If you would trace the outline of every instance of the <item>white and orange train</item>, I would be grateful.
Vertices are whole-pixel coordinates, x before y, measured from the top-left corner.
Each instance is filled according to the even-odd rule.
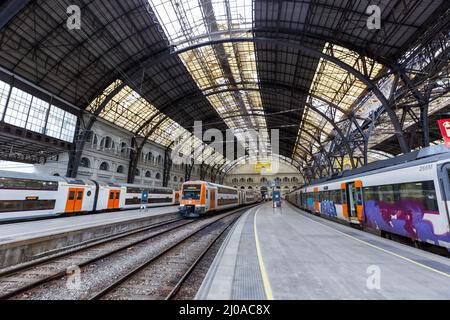
[[[134,209],[143,206],[147,207],[169,205],[179,204],[179,192],[168,188],[158,187],[150,187],[132,184],[122,184],[104,183],[86,179],[78,179],[52,176],[48,176],[0,170],[0,221],[22,220],[45,217],[57,216],[66,214],[89,213],[126,209]],[[142,201],[143,194],[146,199]]]
[[[181,195],[179,210],[185,217],[198,217],[205,214],[222,210],[234,208],[239,206],[252,204],[261,201],[261,198],[259,193],[253,190],[243,190],[234,188],[227,186],[201,181],[187,181],[182,186],[180,191]]]
[[[305,210],[325,217],[359,226],[365,229],[372,229],[387,237],[398,235],[409,238],[420,244],[425,243],[446,248],[450,253],[450,148],[441,145],[426,148],[386,160],[371,163],[364,167],[345,172],[339,177],[317,181],[292,192],[286,196],[287,201]]]

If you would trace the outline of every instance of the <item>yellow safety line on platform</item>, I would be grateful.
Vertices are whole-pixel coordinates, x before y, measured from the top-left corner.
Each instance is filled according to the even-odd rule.
[[[257,253],[260,269],[261,274],[263,282],[265,292],[267,300],[273,300],[273,296],[269,280],[264,263],[262,256],[262,252],[259,241],[256,223],[257,214],[258,214],[261,207],[259,207],[254,216],[254,232],[256,245]]]
[[[393,252],[380,247],[376,246],[365,241],[357,238],[335,229],[329,226],[310,218],[303,215],[302,216],[302,217],[322,226],[332,230],[347,237],[371,247],[379,250],[383,252],[399,258],[426,269],[434,272],[444,276],[448,278],[450,278],[450,274],[441,271],[420,263],[408,258]]]

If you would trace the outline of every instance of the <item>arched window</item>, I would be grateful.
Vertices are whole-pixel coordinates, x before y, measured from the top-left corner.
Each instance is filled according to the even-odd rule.
[[[177,182],[177,177],[175,175],[173,178],[174,183],[175,182]]]
[[[247,181],[249,183],[253,183],[253,179],[252,178],[248,178]]]
[[[245,178],[241,178],[240,181],[241,183],[245,183]]]
[[[282,180],[278,177],[276,177],[275,180],[275,182],[280,183],[281,181]]]
[[[263,177],[263,178],[260,179],[261,184],[262,183],[266,183],[267,181],[267,179]]]
[[[124,167],[121,165],[120,164],[117,168],[117,173],[121,173],[121,175],[124,171]]]
[[[60,176],[60,174],[58,173],[54,173],[53,176]]]
[[[151,172],[150,171],[146,171],[145,176],[145,177],[150,178],[151,178]]]
[[[242,189],[245,189],[245,187],[243,186],[239,187]]]
[[[105,149],[107,149],[111,148],[111,144],[112,142],[111,137],[107,136],[108,137],[105,137],[104,145]]]
[[[297,177],[293,177],[291,180],[292,182],[297,183],[298,182],[298,178]]]
[[[93,146],[97,146],[98,142],[98,139],[96,135],[94,133],[92,142]]]
[[[158,180],[162,179],[161,178],[161,174],[158,172],[157,174],[156,172],[155,178]]]
[[[81,157],[80,165],[81,167],[86,168],[90,168],[90,160],[88,158],[84,157],[82,159]]]
[[[140,170],[136,168],[135,172],[135,176],[140,176]]]
[[[100,165],[99,169],[103,171],[109,171],[109,164],[106,162],[102,162]]]
[[[157,159],[157,163],[160,164],[162,163],[162,156],[160,155],[158,155]]]
[[[147,156],[147,160],[150,162],[153,162],[154,161],[154,157],[152,152],[148,152]]]
[[[184,182],[184,178],[182,177],[181,176],[179,181],[181,182]]]
[[[289,178],[288,177],[284,177],[283,180],[283,182],[286,182],[284,183],[289,182]]]
[[[232,186],[237,189],[239,187],[236,186]]]
[[[249,191],[250,190],[253,189],[252,186],[248,186]]]
[[[232,183],[238,183],[239,180],[237,178],[233,178],[232,181]]]

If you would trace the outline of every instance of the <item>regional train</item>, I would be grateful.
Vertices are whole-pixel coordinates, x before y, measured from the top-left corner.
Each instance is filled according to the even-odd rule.
[[[16,220],[23,220],[72,214],[93,213],[97,212],[168,205],[175,205],[179,203],[179,192],[168,188],[158,187],[151,187],[133,184],[125,184],[103,183],[92,180],[40,175],[7,171],[0,170],[0,222]]]
[[[286,198],[291,203],[300,208],[310,212],[336,220],[358,225],[362,228],[371,229],[386,237],[397,235],[409,238],[418,244],[425,243],[445,248],[450,252],[450,149],[444,146],[434,146],[393,158],[375,162],[363,167],[348,171],[338,178],[318,181],[289,193]]]
[[[244,190],[231,187],[203,181],[188,181],[182,184],[180,192],[180,198],[179,211],[186,217],[192,218],[199,217],[208,213],[215,212],[223,210],[256,203],[262,200],[261,199],[260,193],[253,190]]]

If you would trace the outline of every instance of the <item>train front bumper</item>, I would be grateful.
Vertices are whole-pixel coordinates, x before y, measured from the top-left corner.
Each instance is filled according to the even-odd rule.
[[[191,218],[195,218],[205,214],[206,212],[206,208],[205,206],[193,205],[180,205],[179,208],[179,212],[185,217]]]

